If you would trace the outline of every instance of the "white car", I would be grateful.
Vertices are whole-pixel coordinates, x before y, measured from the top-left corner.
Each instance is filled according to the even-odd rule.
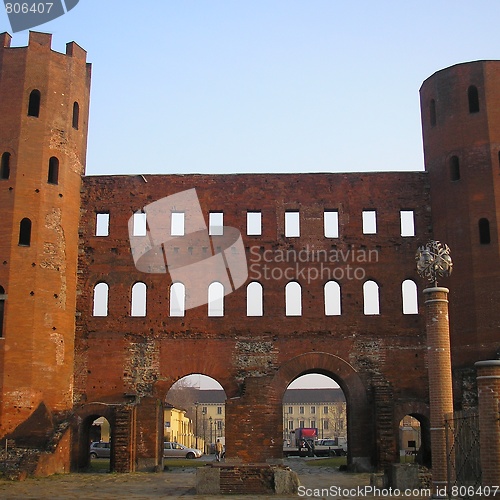
[[[175,442],[164,442],[163,457],[166,458],[185,458],[192,459],[202,457],[203,453],[201,450],[190,448]]]

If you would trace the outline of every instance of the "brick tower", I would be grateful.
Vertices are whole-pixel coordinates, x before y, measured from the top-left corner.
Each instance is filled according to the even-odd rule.
[[[456,65],[437,72],[425,81],[420,90],[425,163],[430,179],[434,238],[449,244],[453,256],[454,272],[443,284],[450,289],[450,331],[453,368],[458,369],[472,367],[475,360],[494,359],[498,344],[498,306],[500,300],[499,231],[500,199],[500,61],[476,61]]]
[[[50,422],[53,414],[72,408],[77,262],[81,180],[85,166],[90,85],[90,65],[86,61],[86,52],[75,43],[67,43],[66,54],[51,51],[51,35],[30,31],[28,47],[10,48],[11,37],[6,32],[0,35],[0,146],[1,163],[0,178],[0,208],[2,215],[0,246],[0,310],[1,316],[0,361],[0,437],[23,428],[21,424],[29,419],[30,435],[36,434],[37,415],[45,422]]]

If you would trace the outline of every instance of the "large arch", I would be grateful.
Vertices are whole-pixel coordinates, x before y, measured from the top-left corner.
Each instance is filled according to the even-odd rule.
[[[319,373],[330,377],[337,382],[345,394],[347,405],[348,464],[349,468],[355,470],[371,470],[375,452],[374,427],[372,418],[373,412],[367,390],[359,374],[352,365],[338,356],[324,352],[309,352],[290,359],[283,363],[278,370],[272,381],[272,391],[275,396],[282,399],[284,393],[291,382],[300,376],[309,373]]]

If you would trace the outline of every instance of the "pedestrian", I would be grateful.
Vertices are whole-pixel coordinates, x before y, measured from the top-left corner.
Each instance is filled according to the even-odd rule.
[[[217,462],[219,462],[221,459],[223,455],[223,445],[220,441],[218,438],[215,447],[215,457]]]

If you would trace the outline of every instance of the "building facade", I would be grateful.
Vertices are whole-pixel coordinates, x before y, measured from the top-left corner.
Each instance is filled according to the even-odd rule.
[[[429,407],[425,325],[422,315],[422,290],[428,285],[415,274],[415,249],[430,239],[440,239],[451,246],[456,270],[449,279],[452,358],[456,409],[476,405],[474,362],[498,356],[500,274],[498,236],[500,173],[500,61],[467,62],[438,72],[425,81],[420,91],[426,172],[292,174],[84,176],[91,71],[84,51],[72,42],[63,55],[52,50],[50,34],[31,33],[28,47],[11,48],[9,34],[0,35],[0,109],[4,124],[0,130],[0,206],[4,215],[0,245],[0,309],[2,320],[0,355],[0,436],[42,448],[50,439],[57,452],[45,468],[47,472],[87,466],[89,429],[97,417],[110,421],[113,471],[152,470],[160,464],[165,394],[178,379],[198,372],[216,379],[226,392],[225,425],[226,457],[248,463],[281,458],[283,440],[283,396],[289,384],[304,373],[319,373],[335,379],[346,396],[348,464],[357,470],[381,468],[399,458],[399,421],[408,414],[422,422],[422,446],[427,446]],[[162,227],[154,227],[147,214],[152,203],[194,189],[208,235],[187,242],[179,239],[198,229],[190,215],[174,204],[162,212]],[[233,261],[246,261],[247,278],[234,287],[238,275],[231,274],[226,284],[211,278],[203,261],[214,256],[230,269]],[[137,213],[145,231],[136,235],[150,253],[145,267],[138,266],[130,244]],[[198,287],[173,278],[175,270],[191,258],[200,264]],[[237,228],[241,239],[227,247],[218,247],[212,226]],[[208,297],[203,305],[186,308],[185,304],[200,292]],[[157,229],[166,231],[171,245],[155,246]],[[166,267],[163,252],[171,251],[176,267]],[[182,219],[183,233],[170,231]]]

